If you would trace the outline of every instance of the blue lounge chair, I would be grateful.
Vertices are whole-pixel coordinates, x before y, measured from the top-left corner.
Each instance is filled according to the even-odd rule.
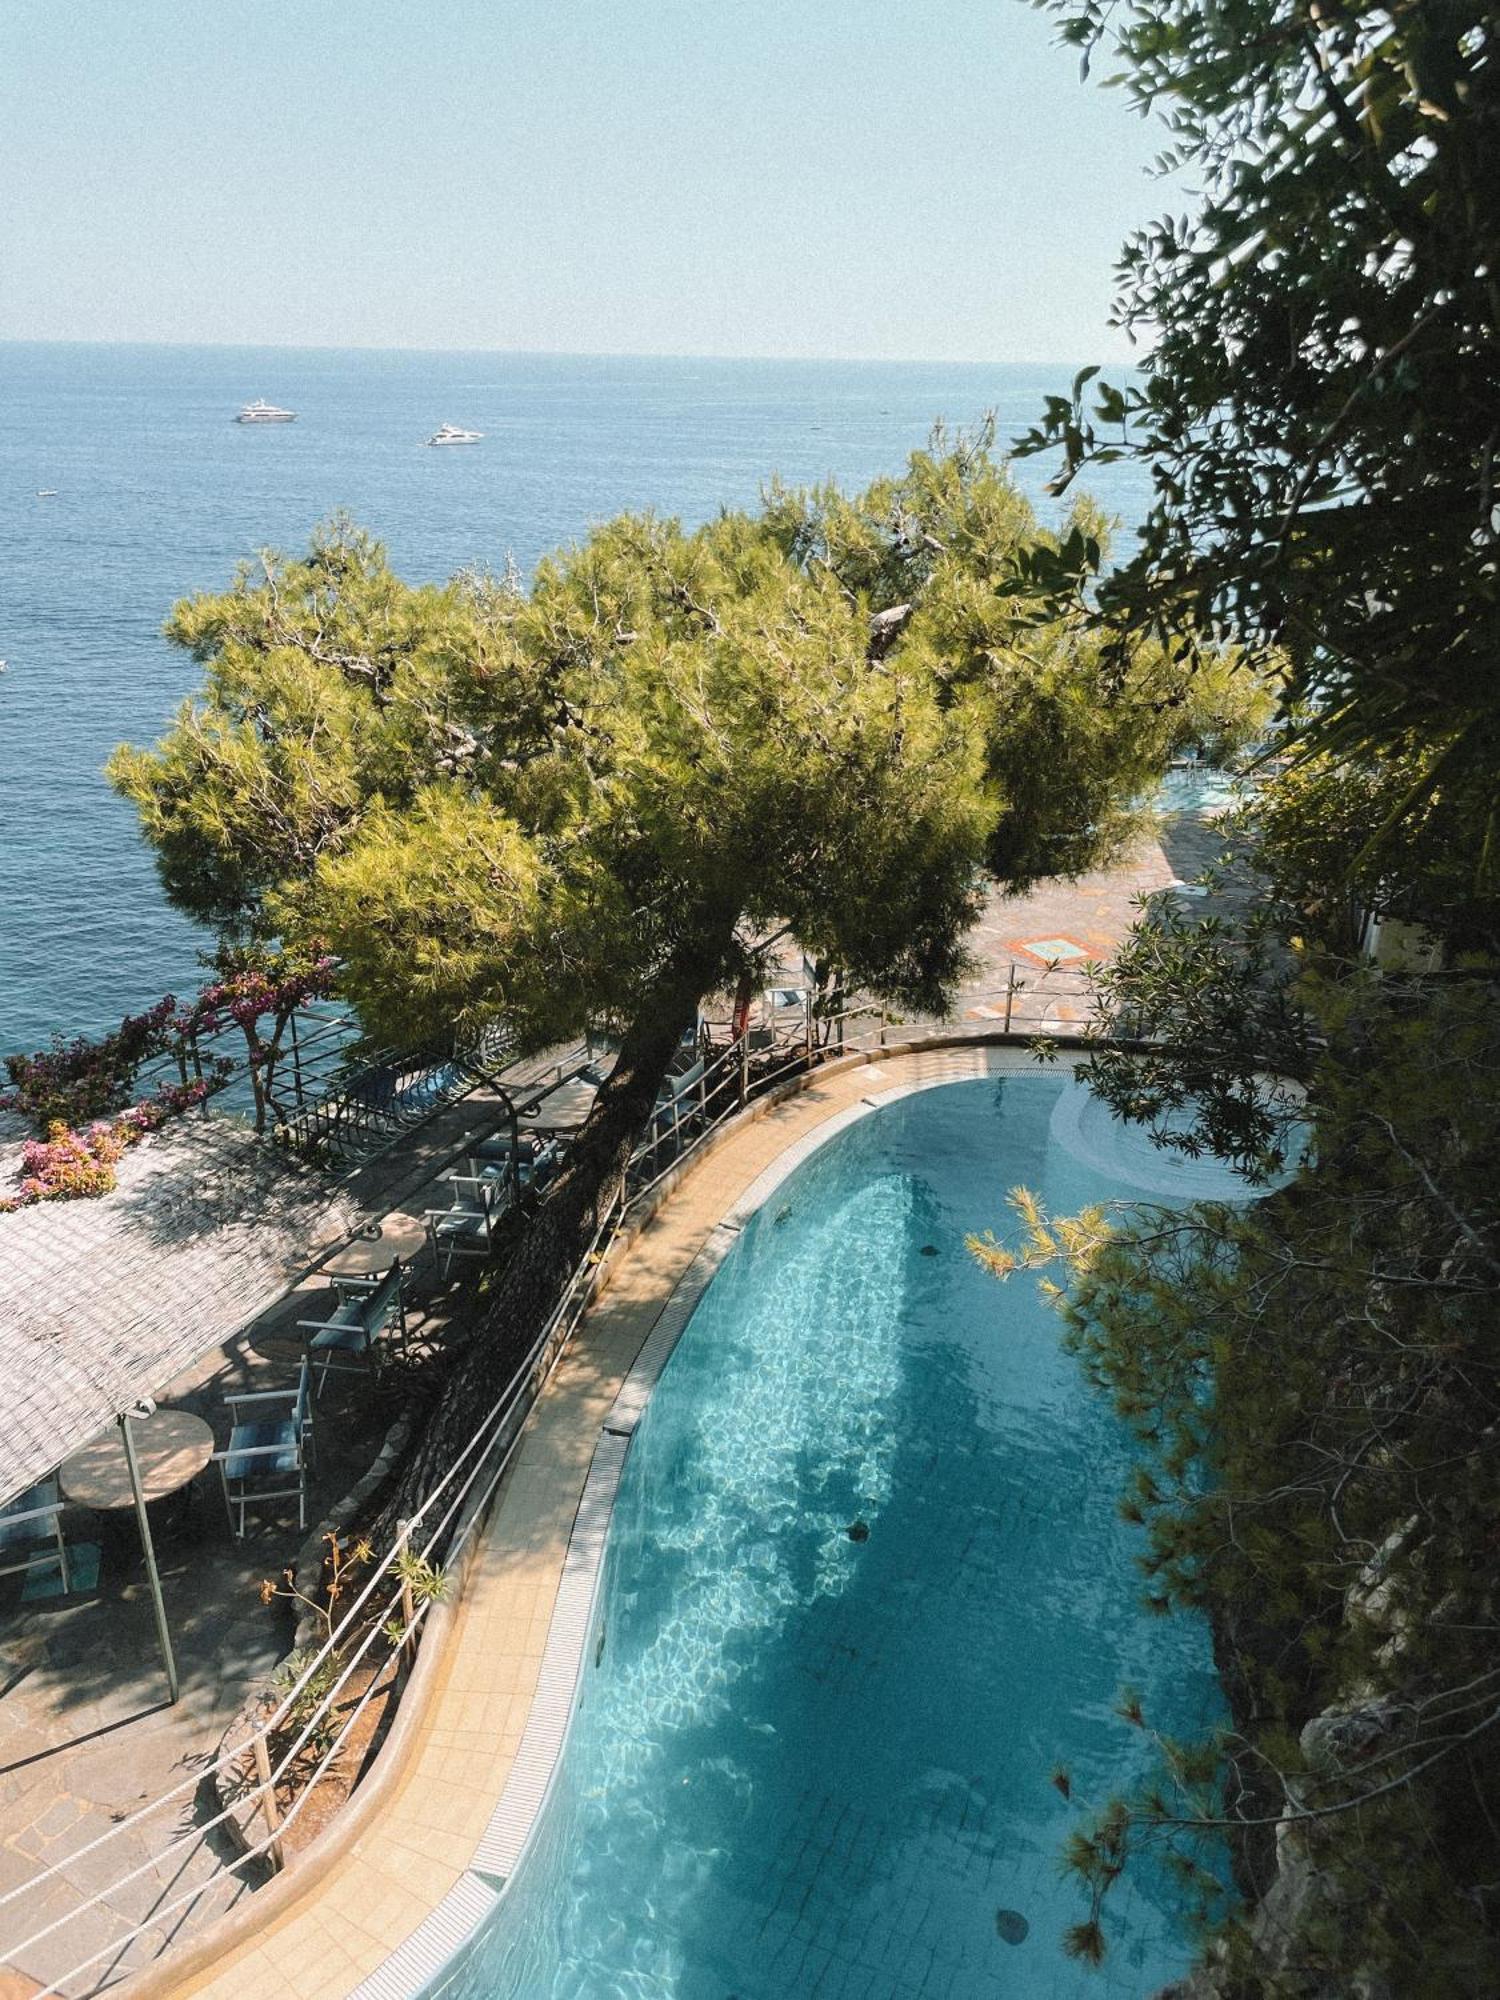
[[[49,1478],[35,1485],[0,1508],[0,1576],[55,1565],[60,1567],[65,1594],[71,1587],[67,1550],[61,1527],[62,1502],[56,1478]]]
[[[555,1137],[544,1138],[533,1134],[521,1134],[517,1148],[513,1148],[508,1134],[500,1134],[477,1142],[468,1162],[469,1175],[476,1180],[504,1183],[509,1179],[513,1151],[515,1160],[515,1178],[522,1190],[533,1188],[539,1191],[549,1183],[562,1164],[562,1147]]]
[[[704,1109],[704,1061],[698,1056],[682,1068],[668,1074],[659,1088],[651,1120],[650,1135],[653,1140],[660,1140],[668,1135],[679,1136],[683,1127],[694,1115],[694,1100],[700,1112]]]
[[[493,1251],[497,1226],[511,1204],[511,1193],[502,1173],[495,1171],[492,1175],[451,1173],[442,1177],[450,1186],[450,1202],[448,1208],[425,1210],[424,1218],[431,1246],[442,1277],[448,1279],[455,1260],[461,1257],[487,1259]]]
[[[294,1388],[227,1395],[225,1400],[230,1409],[231,1433],[228,1448],[213,1455],[219,1467],[231,1529],[237,1541],[244,1538],[246,1510],[251,1507],[296,1498],[299,1529],[306,1529],[306,1485],[313,1452],[311,1367],[304,1359]],[[253,1406],[254,1416],[243,1415]]]
[[[378,1362],[377,1339],[394,1323],[404,1350],[406,1335],[402,1266],[397,1259],[383,1277],[334,1278],[338,1302],[332,1317],[324,1321],[299,1321],[311,1367],[317,1372],[317,1392],[320,1396],[329,1373],[363,1368],[375,1373]]]

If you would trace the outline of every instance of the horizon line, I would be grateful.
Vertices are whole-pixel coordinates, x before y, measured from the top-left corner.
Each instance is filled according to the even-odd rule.
[[[1080,364],[1078,356],[1025,357],[1012,359],[820,354],[732,354],[725,352],[674,352],[662,350],[499,347],[432,347],[366,343],[45,337],[0,334],[0,347],[133,348],[261,353],[341,353],[603,361],[666,361],[804,365],[983,368],[1014,367],[1073,367]],[[1137,368],[1140,360],[1124,357],[1099,364],[1105,368]]]

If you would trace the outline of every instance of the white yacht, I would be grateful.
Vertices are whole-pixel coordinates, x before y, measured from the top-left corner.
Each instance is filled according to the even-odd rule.
[[[295,413],[259,399],[242,408],[234,421],[241,424],[256,424],[287,423],[295,421]]]
[[[425,442],[430,446],[444,446],[470,444],[482,441],[483,433],[444,423],[435,434]]]

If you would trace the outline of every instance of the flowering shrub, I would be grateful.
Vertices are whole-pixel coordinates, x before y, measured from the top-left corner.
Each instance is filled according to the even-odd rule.
[[[114,1128],[128,1133],[127,1144],[158,1129],[171,1118],[203,1102],[226,1078],[223,1072],[233,1073],[233,1066],[224,1059],[217,1059],[213,1065],[214,1075],[188,1084],[170,1083],[162,1085],[152,1096],[130,1107],[115,1121]]]
[[[223,1087],[236,1073],[237,1064],[223,1055],[202,1060],[199,1041],[236,1026],[244,1037],[258,1131],[265,1125],[271,1083],[287,1026],[300,1005],[333,991],[334,961],[327,954],[224,947],[212,961],[217,977],[184,1007],[171,994],[100,1039],[55,1037],[49,1049],[4,1059],[13,1087],[0,1096],[0,1110],[20,1112],[45,1136],[24,1145],[17,1193],[0,1199],[0,1214],[43,1201],[72,1199],[106,1193],[116,1186],[115,1167],[126,1148]],[[128,1103],[140,1064],[163,1054],[176,1057],[182,1081],[162,1083],[151,1096]],[[270,1018],[270,1036],[262,1036],[260,1024]]]
[[[231,1021],[249,1035],[266,1016],[282,1020],[310,999],[324,997],[332,990],[335,961],[326,954],[304,957],[292,953],[248,948],[224,948],[212,961],[220,977],[202,989],[188,1017],[194,1033],[216,1033]]]
[[[29,1055],[12,1055],[4,1060],[13,1088],[0,1096],[0,1110],[19,1112],[44,1133],[57,1121],[76,1127],[120,1107],[127,1099],[136,1071],[142,1062],[171,1048],[180,1021],[175,996],[168,995],[142,1014],[126,1017],[117,1029],[96,1041],[80,1035],[67,1042],[57,1035],[48,1049]]]
[[[334,989],[335,959],[323,952],[300,953],[260,947],[223,947],[212,960],[219,978],[202,989],[189,1018],[193,1034],[216,1034],[232,1023],[239,1027],[245,1039],[249,1074],[254,1095],[257,1131],[264,1128],[271,1085],[286,1029],[296,1011],[309,1000],[325,997]],[[260,1023],[270,1020],[270,1036],[262,1035]]]
[[[111,1192],[117,1184],[116,1165],[128,1148],[182,1112],[204,1101],[214,1086],[205,1080],[186,1085],[169,1084],[109,1121],[98,1121],[85,1130],[70,1129],[61,1119],[50,1123],[45,1139],[27,1141],[22,1149],[18,1192],[0,1199],[0,1213],[8,1213],[39,1202],[90,1197]]]
[[[72,1131],[61,1121],[52,1122],[46,1140],[31,1140],[23,1147],[19,1192],[3,1204],[8,1211],[40,1201],[70,1199],[107,1193],[116,1185],[115,1166],[128,1143],[110,1124],[97,1125],[86,1132]]]

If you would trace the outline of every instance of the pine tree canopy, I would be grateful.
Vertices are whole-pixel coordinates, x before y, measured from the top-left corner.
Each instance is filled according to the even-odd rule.
[[[110,773],[137,805],[174,901],[230,932],[325,940],[342,961],[344,987],[380,1036],[402,1040],[503,1015],[525,1043],[542,1046],[599,1019],[630,1019],[668,975],[717,991],[748,970],[768,936],[788,933],[852,982],[914,1007],[940,1009],[958,972],[984,868],[1015,884],[1084,867],[1113,852],[1136,822],[1132,802],[1183,737],[1235,727],[1264,697],[1244,673],[1194,681],[1142,643],[1122,677],[1083,615],[1103,548],[1103,526],[1085,506],[1061,535],[1046,534],[982,441],[937,447],[859,496],[771,490],[758,513],[727,513],[694,532],[649,516],[614,519],[540,567],[529,589],[470,574],[438,587],[401,583],[376,541],[343,520],[318,532],[306,557],[247,564],[229,591],[179,604],[167,631],[205,665],[207,686],[153,750],[120,749]]]

